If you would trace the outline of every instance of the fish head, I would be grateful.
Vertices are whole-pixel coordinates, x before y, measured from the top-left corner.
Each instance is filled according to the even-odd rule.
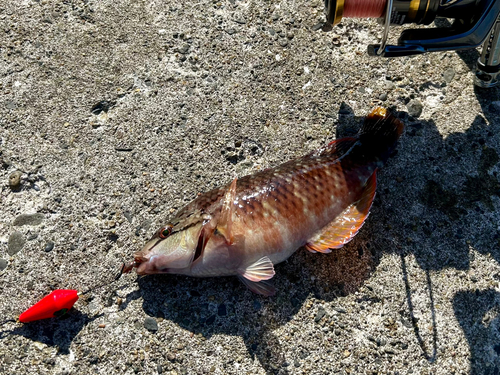
[[[145,245],[142,250],[134,254],[136,271],[140,275],[162,273],[177,273],[181,270],[189,267],[193,261],[199,244],[204,223],[200,222],[180,229],[171,224],[164,225],[156,233]]]

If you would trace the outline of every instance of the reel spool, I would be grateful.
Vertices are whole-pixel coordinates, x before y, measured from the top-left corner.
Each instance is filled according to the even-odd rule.
[[[500,64],[500,0],[325,0],[325,8],[327,19],[322,31],[329,31],[345,17],[350,18],[377,18],[385,25],[381,43],[368,46],[368,54],[372,56],[395,57],[414,55],[428,52],[457,50],[475,48],[484,43],[482,53],[478,61],[475,77],[475,84],[481,87],[492,87],[499,84]],[[454,19],[453,24],[449,27],[412,29],[404,30],[399,37],[397,45],[387,45],[387,39],[391,25],[415,24],[426,25],[441,17]]]

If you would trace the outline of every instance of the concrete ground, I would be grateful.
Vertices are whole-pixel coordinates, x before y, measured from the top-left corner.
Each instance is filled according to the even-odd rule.
[[[379,38],[382,29],[375,21],[346,19],[329,34],[314,27],[324,18],[321,0],[273,1],[204,0],[186,3],[170,1],[0,0],[0,320],[13,318],[55,288],[73,288],[81,291],[109,280],[169,216],[197,195],[232,179],[298,157],[338,137],[355,133],[363,117],[377,104],[393,109],[407,126],[396,153],[379,174],[377,195],[369,219],[353,242],[332,254],[311,254],[302,249],[275,270],[276,297],[266,298],[252,294],[234,278],[197,279],[172,276],[150,276],[139,279],[131,274],[80,299],[73,310],[61,318],[27,324],[5,323],[0,329],[0,374],[451,374],[492,375],[500,373],[500,163],[500,90],[479,90],[471,84],[478,51],[437,53],[389,60],[367,57],[366,46]],[[399,27],[390,34],[396,40]]]

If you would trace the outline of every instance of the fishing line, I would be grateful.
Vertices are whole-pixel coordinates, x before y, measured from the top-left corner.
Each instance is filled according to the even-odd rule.
[[[94,286],[82,292],[77,293],[79,296],[88,294],[90,292],[105,286],[107,286],[120,279],[126,268],[126,264],[124,262],[119,272],[109,280],[106,281],[100,284]]]

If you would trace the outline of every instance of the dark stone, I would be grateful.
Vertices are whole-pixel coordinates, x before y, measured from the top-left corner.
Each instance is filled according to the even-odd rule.
[[[12,256],[13,255],[17,253],[22,249],[25,244],[26,240],[23,234],[19,232],[16,231],[9,236],[7,253]]]
[[[157,372],[158,374],[162,374],[163,370],[161,365],[159,363],[157,366]]]
[[[49,252],[52,251],[55,245],[54,242],[50,241],[48,241],[44,249],[45,252]]]
[[[319,306],[315,319],[314,319],[317,324],[326,314],[326,313],[325,309],[321,306]]]
[[[22,226],[26,225],[33,226],[40,225],[44,219],[45,218],[43,214],[39,213],[34,213],[36,214],[23,214],[16,217],[13,223],[13,226]]]
[[[288,43],[287,39],[280,39],[279,42],[280,46],[285,47],[289,44]]]
[[[0,258],[0,271],[2,271],[8,266],[8,262],[4,259]]]
[[[154,332],[158,331],[158,325],[156,319],[155,319],[151,317],[146,317],[144,321],[144,327],[148,330],[152,332]]]
[[[379,96],[379,100],[384,101],[386,101],[388,99],[388,95],[387,93],[383,93]]]
[[[233,28],[230,28],[225,30],[227,34],[232,35],[238,32]]]

